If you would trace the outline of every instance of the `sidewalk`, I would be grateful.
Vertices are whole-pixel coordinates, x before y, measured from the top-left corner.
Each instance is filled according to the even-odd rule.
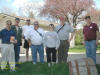
[[[68,61],[72,61],[73,60],[82,58],[86,58],[86,57],[85,53],[73,53],[69,52],[68,55]],[[25,62],[26,60],[26,55],[24,54],[20,54],[20,62]],[[100,51],[98,54],[97,52],[97,58],[96,56],[97,62],[97,64],[100,64]],[[32,57],[30,52],[29,59],[29,61],[32,61]],[[46,62],[46,56],[45,54],[44,59]],[[0,55],[0,61],[1,59],[1,53]],[[39,60],[39,54],[38,56],[38,62]]]

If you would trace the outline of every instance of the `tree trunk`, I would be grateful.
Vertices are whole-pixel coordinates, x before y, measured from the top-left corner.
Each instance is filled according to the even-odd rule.
[[[73,37],[73,38],[70,42],[70,48],[76,47],[75,46],[75,33]],[[70,36],[71,38],[71,33]]]

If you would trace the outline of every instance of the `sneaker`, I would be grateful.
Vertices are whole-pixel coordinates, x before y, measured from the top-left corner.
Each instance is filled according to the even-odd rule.
[[[19,68],[20,66],[20,64],[16,64],[15,67]]]
[[[52,66],[51,65],[51,63],[48,63],[48,67]]]
[[[5,69],[1,69],[1,72],[5,71],[3,70]]]
[[[34,66],[36,63],[37,62],[33,62]]]
[[[52,66],[54,66],[55,62],[52,62]]]
[[[40,64],[45,64],[43,62]]]
[[[10,72],[16,72],[16,70],[12,70],[11,68]]]

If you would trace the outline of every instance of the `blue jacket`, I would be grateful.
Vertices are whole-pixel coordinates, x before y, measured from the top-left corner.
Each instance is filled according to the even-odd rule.
[[[9,31],[6,29],[4,29],[0,31],[0,37],[2,41],[2,43],[6,44],[10,44],[11,42],[10,41],[10,37],[13,36],[16,38],[16,35],[14,31],[13,30],[9,30]]]

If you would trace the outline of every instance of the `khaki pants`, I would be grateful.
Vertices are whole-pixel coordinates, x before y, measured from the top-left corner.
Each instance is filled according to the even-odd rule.
[[[12,44],[2,44],[1,50],[1,54],[2,58],[1,59],[1,69],[6,69],[7,61],[9,63],[10,67],[11,70],[15,70],[15,58],[14,49],[14,45]]]
[[[67,63],[68,52],[69,48],[69,42],[66,40],[61,40],[60,43],[60,47],[58,49],[58,63]]]

